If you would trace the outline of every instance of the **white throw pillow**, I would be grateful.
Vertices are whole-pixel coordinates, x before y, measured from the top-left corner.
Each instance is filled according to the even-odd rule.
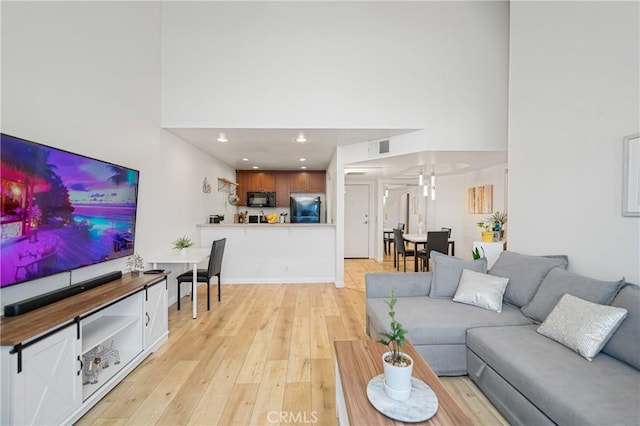
[[[494,276],[466,269],[463,269],[458,287],[454,296],[453,301],[472,305],[500,313],[502,309],[502,303],[503,297],[509,278]]]
[[[627,315],[627,309],[593,303],[565,293],[545,320],[538,328],[537,332],[573,350],[590,361],[598,354]]]

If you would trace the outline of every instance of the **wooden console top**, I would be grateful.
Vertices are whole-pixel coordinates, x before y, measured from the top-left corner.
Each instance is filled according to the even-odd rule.
[[[121,299],[142,289],[146,286],[153,284],[165,279],[168,273],[156,274],[141,274],[135,276],[125,272],[121,278],[54,303],[15,317],[2,317],[0,324],[0,346],[14,346],[24,342],[48,330],[73,322],[74,318],[82,316],[102,306]]]

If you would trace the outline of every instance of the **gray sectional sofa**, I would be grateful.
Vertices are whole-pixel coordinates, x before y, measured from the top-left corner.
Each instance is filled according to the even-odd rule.
[[[366,275],[367,333],[373,338],[388,327],[388,308],[385,302],[393,289],[397,297],[396,317],[407,329],[409,338],[420,353],[438,375],[468,375],[511,424],[640,425],[640,287],[623,281],[602,281],[567,272],[567,256],[531,256],[505,251],[487,274],[486,259],[471,261],[432,252],[433,272],[419,273],[372,273]],[[489,298],[493,300],[500,293],[500,306],[488,302],[484,288],[498,288]]]

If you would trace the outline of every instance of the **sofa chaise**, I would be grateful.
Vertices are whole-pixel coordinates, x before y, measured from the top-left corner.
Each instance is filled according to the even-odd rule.
[[[567,256],[529,256],[505,250],[487,274],[486,259],[471,261],[432,252],[433,271],[424,273],[371,273],[366,275],[367,332],[373,338],[388,327],[388,308],[385,303],[392,289],[397,296],[396,317],[404,325],[414,346],[438,375],[468,375],[511,424],[640,425],[640,288],[623,280],[601,281],[567,271]]]

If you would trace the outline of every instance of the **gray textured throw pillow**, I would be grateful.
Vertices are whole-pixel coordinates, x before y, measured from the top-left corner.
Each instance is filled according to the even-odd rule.
[[[468,304],[500,313],[502,310],[502,301],[504,292],[508,282],[508,278],[499,277],[464,269],[462,273],[458,287],[452,301]]]
[[[433,265],[433,276],[430,294],[431,297],[453,297],[457,289],[463,269],[467,269],[478,272],[487,273],[487,262],[486,258],[475,260],[465,260],[433,251],[429,254]]]
[[[573,350],[590,361],[597,355],[627,315],[626,309],[592,303],[570,295],[566,294],[560,300],[544,322],[538,327],[537,332]]]
[[[522,308],[522,313],[526,316],[539,323],[543,322],[564,294],[569,294],[594,303],[601,304],[609,304],[624,284],[624,279],[612,282],[598,280],[579,275],[559,268],[554,268],[547,275],[542,282],[537,291],[529,303]]]
[[[505,302],[517,307],[521,307],[525,305],[530,301],[548,272],[555,267],[566,269],[568,264],[568,257],[563,255],[555,256],[537,256],[525,255],[509,251],[503,251],[489,272],[492,275],[509,278],[510,280],[505,291],[504,298]]]
[[[603,349],[603,352],[627,363],[639,370],[640,368],[640,286],[633,284],[626,284],[619,292],[611,304],[613,306],[627,309],[628,315],[615,333]]]

